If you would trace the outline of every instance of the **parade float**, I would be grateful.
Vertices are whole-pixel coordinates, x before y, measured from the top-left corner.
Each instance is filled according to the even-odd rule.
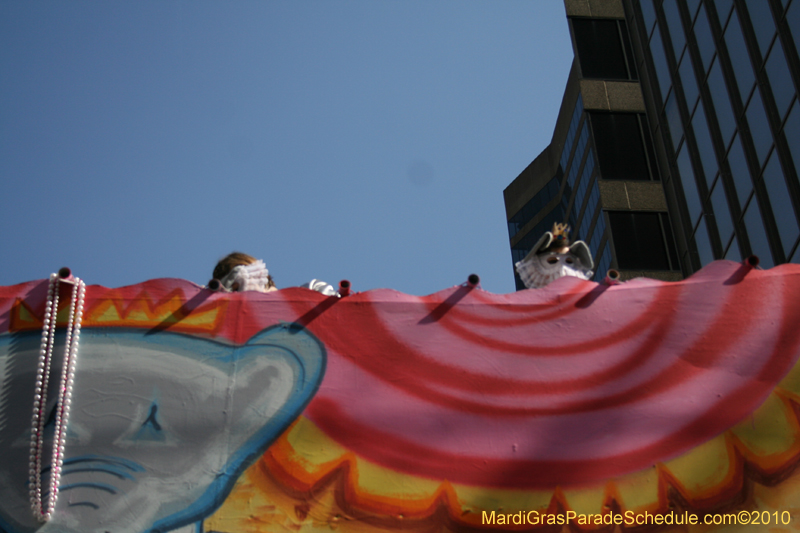
[[[288,531],[736,531],[798,531],[800,511],[800,266],[787,264],[763,271],[750,262],[715,261],[680,283],[638,278],[622,284],[563,277],[542,288],[501,295],[482,291],[477,278],[422,298],[384,289],[329,296],[300,287],[269,292],[217,292],[180,279],[159,279],[117,289],[84,284],[67,273],[0,289],[0,529],[6,533],[52,532],[111,533],[162,531],[238,533]],[[702,520],[744,512],[749,526],[703,525]],[[685,525],[692,515],[699,525]]]

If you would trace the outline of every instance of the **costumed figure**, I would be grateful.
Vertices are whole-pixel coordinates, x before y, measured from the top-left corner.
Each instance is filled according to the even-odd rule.
[[[524,259],[516,263],[515,267],[526,288],[542,288],[557,279],[566,276],[572,276],[587,280],[591,279],[593,275],[593,261],[588,247],[584,241],[576,241],[570,245],[568,234],[570,230],[569,226],[565,224],[555,223],[552,232],[545,232]]]
[[[213,273],[213,278],[208,287],[217,288],[229,292],[251,291],[270,292],[278,290],[264,262],[242,252],[233,252],[218,262]],[[327,296],[340,296],[333,286],[321,280],[314,279],[301,287],[319,292]]]

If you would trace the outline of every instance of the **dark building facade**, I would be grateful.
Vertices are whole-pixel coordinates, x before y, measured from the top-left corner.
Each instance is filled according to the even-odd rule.
[[[575,57],[550,145],[505,189],[504,193],[513,263],[521,259],[553,222],[569,222],[573,239],[585,239],[595,259],[596,279],[602,279],[609,268],[620,270],[623,280],[642,275],[671,281],[687,276],[716,258],[740,259],[756,253],[766,268],[785,261],[800,262],[798,214],[800,186],[793,161],[800,159],[800,105],[797,101],[798,59],[793,32],[800,32],[800,0],[717,0],[565,0]]]
[[[619,269],[624,280],[641,275],[670,280],[681,279],[682,275],[648,119],[622,3],[606,0],[592,13],[583,13],[578,5],[566,4],[575,56],[551,143],[504,191],[513,263],[523,258],[542,234],[556,222],[567,222],[572,228],[572,239],[586,241],[594,258],[596,279],[602,279],[609,268]],[[524,288],[517,275],[517,289]]]
[[[647,0],[623,2],[637,64],[642,73],[642,88],[660,165],[664,170],[664,189],[676,229],[676,241],[685,274],[692,273],[714,259],[738,259],[755,253],[765,269],[784,262],[800,262],[798,214],[800,210],[800,184],[796,167],[800,160],[800,106],[797,95],[800,84],[800,64],[796,44],[800,36],[800,0]]]

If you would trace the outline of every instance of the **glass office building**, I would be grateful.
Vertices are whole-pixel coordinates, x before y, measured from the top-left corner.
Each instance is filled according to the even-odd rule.
[[[796,95],[800,86],[800,64],[796,43],[800,36],[800,0],[627,0],[623,1],[636,63],[642,73],[642,88],[664,182],[665,193],[676,228],[676,241],[685,274],[690,274],[716,258],[738,260],[751,254],[758,255],[764,268],[785,262],[800,262],[799,240],[800,186],[796,165],[800,162],[800,104]]]
[[[571,224],[574,239],[585,239],[595,258],[596,279],[602,279],[608,267],[620,270],[624,279],[641,275],[672,281],[690,275],[715,259],[740,260],[755,253],[765,269],[787,261],[800,262],[798,214],[800,210],[800,184],[795,163],[800,161],[800,62],[795,39],[800,38],[800,0],[565,0],[575,57],[551,144],[504,191],[513,263],[525,256],[539,237],[557,221]]]
[[[594,258],[596,279],[601,281],[610,267],[620,270],[624,279],[643,275],[668,280],[680,279],[682,275],[652,137],[640,86],[638,72],[621,1],[611,11],[595,10],[595,15],[581,13],[566,2],[575,56],[551,143],[504,191],[513,264],[522,259],[544,232],[550,230],[555,222],[567,222],[572,229],[571,239],[586,241]],[[525,288],[516,276],[517,289]]]

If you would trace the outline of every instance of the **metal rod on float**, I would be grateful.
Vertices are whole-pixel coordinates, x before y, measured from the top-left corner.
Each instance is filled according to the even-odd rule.
[[[345,297],[349,295],[350,293],[351,288],[351,284],[349,280],[341,280],[339,283],[339,289],[338,291],[341,297]]]
[[[609,269],[604,279],[603,283],[609,286],[618,285],[621,283],[620,278],[620,272],[614,269]]]

